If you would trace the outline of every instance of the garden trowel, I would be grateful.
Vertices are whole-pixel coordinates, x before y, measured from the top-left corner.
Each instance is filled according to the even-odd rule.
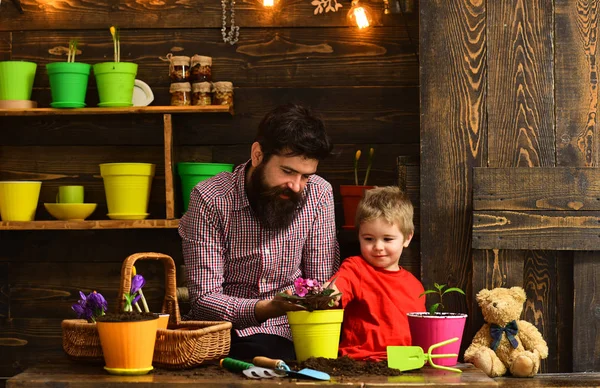
[[[437,365],[433,361],[434,358],[442,358],[457,357],[457,354],[432,354],[433,349],[458,341],[458,337],[455,337],[450,339],[430,346],[426,355],[420,346],[387,346],[388,367],[397,369],[404,371],[419,369],[425,365],[425,363],[429,361],[430,365],[435,368],[455,372],[462,373],[461,369]]]
[[[282,360],[273,359],[261,356],[253,357],[253,365],[260,366],[268,368],[272,368],[277,371],[284,373],[289,377],[302,378],[309,378],[313,379],[326,381],[330,380],[330,376],[327,373],[311,369],[305,368],[299,371],[292,371],[286,363]]]

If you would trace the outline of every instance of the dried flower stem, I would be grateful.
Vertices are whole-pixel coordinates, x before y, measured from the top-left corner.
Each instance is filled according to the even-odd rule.
[[[369,176],[372,165],[372,161],[374,153],[374,148],[370,148],[368,160],[368,164],[365,177],[363,184],[364,187],[365,185],[366,187]]]
[[[355,154],[354,163],[354,169],[355,181],[355,185],[359,186],[358,185],[358,162],[361,156],[361,151],[359,150],[357,150]]]

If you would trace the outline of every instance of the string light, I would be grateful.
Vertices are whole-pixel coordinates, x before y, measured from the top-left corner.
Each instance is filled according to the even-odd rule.
[[[359,0],[353,0],[351,9],[348,13],[348,18],[352,24],[356,24],[359,29],[363,29],[369,27],[371,23],[371,15],[370,11],[368,7],[363,5],[359,5]]]

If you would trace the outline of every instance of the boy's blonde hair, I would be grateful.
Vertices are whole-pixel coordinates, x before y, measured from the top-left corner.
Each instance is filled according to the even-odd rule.
[[[414,233],[414,225],[413,221],[414,209],[409,197],[397,186],[378,187],[365,191],[364,197],[360,202],[357,209],[356,218],[356,225],[360,226],[364,222],[368,222],[379,218],[383,218],[390,223],[396,225],[404,236],[406,237]]]

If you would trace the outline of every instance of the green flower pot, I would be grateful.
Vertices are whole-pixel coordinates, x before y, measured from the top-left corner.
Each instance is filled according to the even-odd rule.
[[[52,97],[52,102],[50,105],[55,108],[77,108],[84,107],[89,75],[91,70],[91,65],[78,62],[55,62],[46,65],[46,69],[49,79]]]
[[[2,61],[0,64],[0,100],[30,100],[37,67],[37,63],[22,61]]]
[[[134,85],[138,65],[133,63],[125,62],[107,62],[96,64],[93,67],[100,100],[99,107],[128,107],[133,105],[132,101]]]
[[[187,211],[188,206],[192,189],[200,182],[210,178],[221,172],[232,172],[234,165],[232,164],[216,163],[206,163],[182,162],[177,164],[177,170],[181,180],[183,205],[183,212]]]

